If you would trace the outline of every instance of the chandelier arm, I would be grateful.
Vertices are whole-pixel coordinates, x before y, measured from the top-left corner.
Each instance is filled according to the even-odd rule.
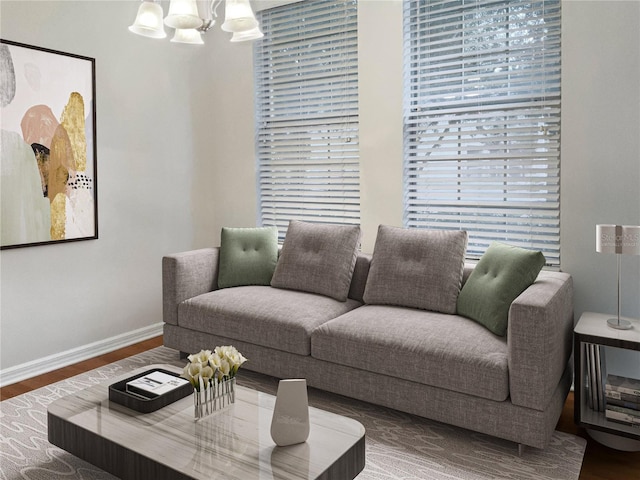
[[[222,2],[222,0],[212,0],[211,5],[212,14],[215,20],[218,16],[217,13],[217,9],[220,5]]]
[[[203,24],[197,30],[202,33],[206,32],[215,25],[218,16],[217,9],[223,0],[212,0],[210,4],[210,8],[212,15],[212,19],[203,19]]]

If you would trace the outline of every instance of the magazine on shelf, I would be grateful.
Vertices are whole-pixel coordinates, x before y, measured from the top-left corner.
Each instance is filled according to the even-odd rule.
[[[593,344],[588,344],[589,374],[589,382],[591,394],[591,401],[592,409],[596,411],[603,411],[603,406],[600,402],[600,398],[598,390],[598,386],[596,366],[596,354],[597,346]]]
[[[619,399],[611,398],[607,396],[606,401],[607,408],[609,405],[613,405],[626,408],[637,411],[638,411],[640,415],[640,402],[628,401],[621,400]]]
[[[604,411],[605,406],[604,393],[605,381],[603,364],[604,358],[604,352],[601,351],[601,345],[594,345],[595,359],[596,381],[596,385],[598,400],[598,411]]]
[[[640,401],[640,380],[636,379],[614,375],[607,375],[606,385],[605,387],[607,391],[623,393],[636,398]]]
[[[606,405],[605,388],[607,373],[606,375],[605,352],[600,345],[589,343],[584,343],[585,375],[584,387],[588,405],[592,409],[596,411],[603,412]]]
[[[622,402],[627,402],[640,404],[640,397],[636,395],[632,395],[629,393],[625,393],[619,392],[605,388],[604,394],[607,401],[612,400],[618,400]]]
[[[154,398],[172,391],[183,386],[189,382],[186,379],[159,371],[153,371],[142,376],[132,380],[126,383],[126,391],[134,395],[149,398]]]
[[[585,364],[584,368],[585,372],[584,382],[585,388],[585,394],[587,399],[587,403],[589,408],[594,409],[593,397],[592,393],[591,380],[592,376],[590,371],[591,361],[591,351],[589,343],[583,343],[584,351],[584,357]]]
[[[613,405],[608,405],[605,412],[605,415],[607,419],[631,425],[640,427],[640,412],[635,410],[625,408]]]

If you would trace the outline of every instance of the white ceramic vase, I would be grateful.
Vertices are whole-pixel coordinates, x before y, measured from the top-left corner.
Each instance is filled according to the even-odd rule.
[[[306,379],[284,379],[279,382],[275,406],[270,430],[271,436],[277,446],[285,446],[305,442],[308,438],[310,429],[309,420],[309,412]]]

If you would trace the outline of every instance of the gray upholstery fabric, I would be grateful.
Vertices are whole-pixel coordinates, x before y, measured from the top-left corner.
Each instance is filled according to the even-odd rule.
[[[572,345],[574,323],[573,310],[573,284],[571,276],[565,273],[542,271],[535,282],[512,303],[509,315],[509,325],[507,333],[509,352],[508,356],[511,400],[514,404],[538,410],[545,410],[563,371],[563,365],[568,362],[573,350]]]
[[[446,320],[457,320],[456,316],[414,311],[427,317],[412,317],[405,325],[397,326],[404,317],[379,314],[371,324],[362,317],[359,330],[335,317],[361,304],[351,299],[344,304],[322,296],[265,287],[241,287],[227,291],[261,288],[274,294],[270,299],[254,299],[253,290],[226,298],[222,314],[214,306],[188,305],[187,299],[211,291],[217,283],[218,248],[168,255],[163,262],[164,345],[189,353],[214,346],[233,344],[250,360],[242,367],[283,378],[305,377],[309,385],[543,449],[548,442],[561,412],[572,378],[570,357],[573,325],[573,288],[569,274],[541,271],[537,280],[514,301],[510,310],[507,349],[509,398],[500,401],[479,397],[476,384],[469,393],[431,385],[435,382],[446,385],[443,375],[452,372],[462,384],[466,382],[464,367],[459,367],[452,348],[430,349],[408,336],[419,327],[437,337]],[[364,347],[363,343],[375,330],[391,336],[391,345],[404,346],[403,354],[406,365],[396,364],[389,374],[364,369],[377,364],[388,369],[389,349],[384,338],[371,339],[372,347]],[[483,331],[471,343],[458,342],[456,348],[466,349],[473,343],[470,354],[457,352],[464,358],[482,358],[482,347],[494,335],[473,321],[462,318]],[[350,291],[351,298],[358,298],[369,267],[369,256],[359,253]],[[443,367],[428,378],[415,363],[414,348],[416,352],[426,351]],[[331,338],[341,328],[356,340],[352,343],[370,356],[359,360],[350,342],[342,341],[342,349],[333,348]],[[347,314],[346,318],[369,308],[384,312],[385,306],[363,306]],[[501,361],[487,357],[488,371],[496,372]],[[309,356],[313,340],[313,351],[330,360]],[[473,267],[466,264],[463,279],[467,279]],[[495,352],[501,357],[504,351],[496,345]],[[207,308],[214,308],[208,316],[202,312]],[[469,382],[480,384],[487,380],[475,379]],[[344,359],[361,366],[348,366]],[[337,326],[328,328],[333,317]],[[296,348],[301,337],[304,348]],[[499,377],[491,374],[490,383]],[[397,312],[411,310],[396,307]],[[205,294],[202,300],[215,294]],[[494,337],[504,343],[505,338]]]
[[[166,346],[187,352],[195,352],[211,346],[232,344],[242,352],[249,360],[242,368],[274,376],[278,378],[306,378],[309,386],[314,387],[469,429],[485,433],[536,448],[544,448],[548,443],[564,405],[572,380],[572,364],[568,363],[561,378],[543,411],[518,406],[507,400],[499,402],[407,380],[321,360],[308,356],[298,355],[228,338],[186,329],[174,325],[164,324],[164,342]]]
[[[393,376],[450,390],[499,401],[505,400],[509,394],[506,341],[468,318],[393,306],[366,305],[318,327],[311,335],[311,355],[316,358],[386,375]]]
[[[217,276],[219,253],[219,248],[207,248],[163,256],[162,263],[163,314],[163,322],[178,325],[178,304],[187,299],[213,290],[217,287],[218,280]]]
[[[297,290],[325,295],[345,302],[347,299],[360,243],[361,232],[359,225],[338,225],[316,224],[291,220],[287,232],[271,283],[272,287]]]
[[[364,303],[363,297],[365,289],[371,261],[371,255],[360,253],[358,253],[349,291],[348,297]]]
[[[457,297],[460,292],[467,241],[467,231],[457,231],[407,229],[380,225],[378,231],[368,279],[364,295],[365,303],[395,305],[422,309],[446,313],[455,313]]]
[[[475,264],[466,263],[464,264],[462,282],[462,286],[465,286],[464,285],[470,276],[475,266]]]
[[[310,336],[313,329],[326,322],[361,305],[359,302],[350,299],[342,303],[326,296],[290,290],[278,289],[266,286],[244,286],[221,289],[186,300],[179,305],[179,326],[198,331],[216,334],[302,355],[310,355]]]

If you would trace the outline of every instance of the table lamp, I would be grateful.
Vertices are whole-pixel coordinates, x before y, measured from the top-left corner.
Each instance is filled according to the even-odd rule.
[[[620,318],[621,291],[620,287],[621,281],[621,255],[640,255],[640,226],[631,226],[603,224],[596,226],[596,251],[599,253],[615,253],[617,258],[617,318],[611,318],[607,320],[607,324],[613,328],[626,330],[632,328],[632,323]]]

